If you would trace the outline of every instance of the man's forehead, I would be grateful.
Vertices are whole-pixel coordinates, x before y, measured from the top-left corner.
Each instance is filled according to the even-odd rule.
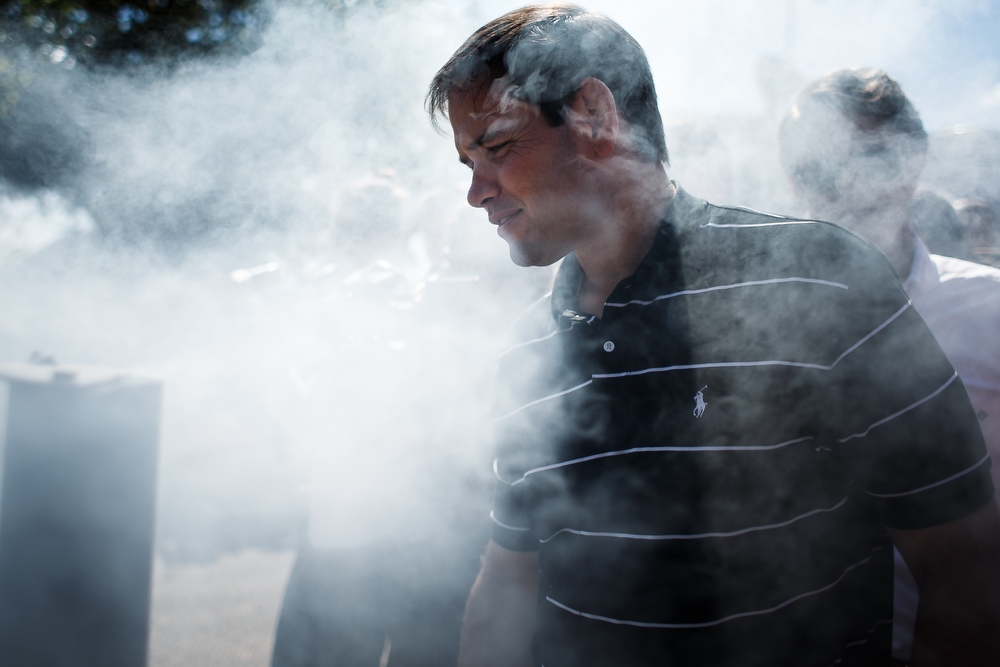
[[[508,76],[496,78],[485,77],[455,85],[449,93],[449,107],[455,103],[472,102],[477,108],[497,105],[513,87]]]
[[[449,95],[449,114],[453,121],[462,118],[467,117],[473,120],[482,120],[496,114],[500,113],[504,110],[503,99],[503,89],[499,88],[495,81],[491,84],[480,82],[469,87],[453,89]]]
[[[846,129],[851,123],[845,114],[829,102],[806,97],[800,100],[790,109],[789,114],[792,120],[804,126],[838,130]]]
[[[454,90],[449,96],[448,114],[456,136],[456,141],[471,142],[479,142],[485,133],[500,133],[514,128],[524,120],[526,114],[534,110],[534,106],[529,103],[518,100],[507,94],[508,87],[496,80],[491,86],[480,85],[469,90]]]
[[[813,150],[824,149],[830,151],[846,151],[857,133],[851,121],[838,110],[822,104],[805,104],[799,103],[791,108],[787,118],[796,140]]]

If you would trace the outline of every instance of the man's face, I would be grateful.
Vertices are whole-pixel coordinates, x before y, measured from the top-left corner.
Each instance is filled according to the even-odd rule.
[[[813,107],[801,116],[793,116],[794,146],[784,144],[781,150],[795,156],[790,160],[797,165],[796,173],[790,174],[796,196],[805,204],[811,217],[836,222],[874,240],[882,230],[871,227],[873,222],[888,207],[909,201],[914,186],[905,162],[892,138],[876,133],[863,133],[837,111]]]
[[[465,94],[454,93],[450,99],[449,115],[460,160],[472,169],[472,181],[468,194],[469,205],[487,210],[490,222],[498,227],[498,235],[509,244],[511,259],[520,266],[547,266],[557,261],[573,250],[586,234],[586,187],[580,161],[567,126],[549,127],[536,105],[512,100],[499,105],[501,85],[495,83],[492,90],[486,85]]]

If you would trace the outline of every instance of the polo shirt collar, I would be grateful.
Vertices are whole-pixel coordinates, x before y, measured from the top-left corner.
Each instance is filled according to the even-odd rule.
[[[673,251],[673,246],[676,242],[673,234],[665,233],[671,228],[680,228],[691,215],[706,205],[705,201],[691,196],[673,181],[676,190],[660,223],[659,230],[649,251],[633,274],[620,282],[614,291],[655,278],[656,273],[663,270],[663,259]],[[558,270],[553,287],[551,303],[553,317],[559,324],[566,318],[569,322],[587,320],[592,317],[579,312],[578,294],[584,274],[575,254],[571,253],[563,259]]]

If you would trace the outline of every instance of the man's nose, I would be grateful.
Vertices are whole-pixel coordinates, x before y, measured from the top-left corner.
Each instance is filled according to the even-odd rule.
[[[473,170],[472,177],[472,182],[468,191],[467,200],[470,205],[474,207],[481,208],[486,207],[493,198],[499,195],[500,189],[496,177],[495,170],[491,166],[483,165],[484,166],[476,165]]]

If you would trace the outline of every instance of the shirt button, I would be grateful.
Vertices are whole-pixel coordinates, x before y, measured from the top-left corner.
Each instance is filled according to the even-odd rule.
[[[606,341],[603,345],[603,349],[607,352],[612,352],[615,348],[615,344],[611,341]]]

